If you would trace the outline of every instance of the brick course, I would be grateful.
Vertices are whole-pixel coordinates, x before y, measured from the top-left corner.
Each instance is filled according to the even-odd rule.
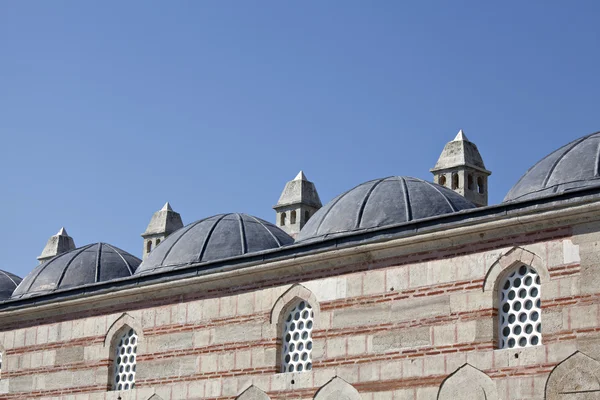
[[[136,389],[120,393],[122,399],[147,399],[155,393],[163,399],[233,399],[253,384],[273,399],[310,399],[336,375],[356,389],[364,399],[436,399],[443,381],[466,364],[486,375],[494,383],[499,399],[544,399],[545,384],[554,368],[578,350],[590,352],[589,357],[600,357],[600,351],[594,350],[600,342],[600,288],[598,272],[589,266],[600,240],[596,224],[582,226],[553,228],[462,243],[455,241],[445,247],[403,254],[401,248],[383,258],[314,269],[303,275],[291,274],[202,293],[179,293],[89,310],[63,311],[40,318],[13,320],[1,325],[0,344],[5,348],[0,399],[116,399],[119,394],[108,389],[111,361],[109,330],[126,314],[141,330],[137,362]],[[542,285],[542,345],[530,348],[497,350],[495,294],[483,289],[490,268],[509,251],[517,251],[525,262],[530,253],[539,258],[550,279]],[[319,309],[313,332],[313,371],[278,374],[280,333],[270,311],[293,284],[302,284],[315,298]]]

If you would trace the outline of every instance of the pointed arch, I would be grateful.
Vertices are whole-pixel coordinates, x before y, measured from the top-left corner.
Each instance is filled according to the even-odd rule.
[[[497,311],[497,315],[493,320],[493,330],[490,334],[496,348],[518,348],[539,345],[542,341],[542,326],[541,293],[544,289],[544,285],[550,281],[550,276],[545,264],[540,256],[521,247],[515,246],[499,257],[492,265],[486,275],[483,285],[483,292],[489,294],[493,309]]]
[[[451,174],[452,180],[451,187],[454,191],[455,190],[460,188],[459,180],[459,176],[458,173],[455,172]]]
[[[112,340],[115,335],[128,329],[134,329],[139,337],[141,342],[144,338],[142,326],[137,320],[126,313],[123,313],[110,327],[107,332],[105,336],[104,343],[104,348],[110,346]]]
[[[277,337],[276,365],[281,372],[302,372],[312,369],[312,350],[313,346],[312,333],[315,322],[319,320],[320,308],[318,300],[310,290],[299,284],[295,284],[278,298],[271,311],[271,324],[275,329]]]
[[[578,395],[585,396],[586,393],[589,396],[596,396],[600,395],[600,363],[580,351],[577,351],[570,356],[555,367],[550,374],[546,384],[545,392],[546,400],[565,400],[574,398]]]
[[[467,363],[448,376],[442,383],[437,397],[438,400],[452,400],[459,399],[482,400],[498,400],[497,388],[495,384],[489,376]]]
[[[141,352],[143,340],[143,330],[141,325],[137,320],[125,312],[111,325],[105,337],[104,343],[104,347],[108,361],[108,387],[114,390],[128,390],[135,388],[135,379],[137,367],[137,357]]]
[[[263,391],[257,387],[253,385],[241,393],[237,398],[236,396],[236,400],[270,400],[269,396]]]
[[[287,308],[297,300],[303,300],[308,302],[312,306],[315,316],[315,320],[318,320],[320,312],[320,308],[318,300],[312,292],[304,286],[300,284],[294,284],[284,293],[276,301],[271,311],[270,318],[270,323],[277,325],[279,330],[284,315]]]
[[[152,394],[154,395],[150,396],[147,400],[164,400],[157,394]]]
[[[362,400],[362,399],[358,391],[350,384],[344,380],[336,376],[327,383],[317,391],[314,397],[314,400]]]
[[[499,257],[492,265],[486,275],[483,287],[484,292],[496,293],[498,285],[505,273],[520,264],[524,264],[533,267],[539,275],[541,280],[542,286],[550,280],[550,275],[540,256],[532,252],[521,247],[516,246],[511,249]],[[494,307],[498,307],[498,302],[496,296],[494,296]]]

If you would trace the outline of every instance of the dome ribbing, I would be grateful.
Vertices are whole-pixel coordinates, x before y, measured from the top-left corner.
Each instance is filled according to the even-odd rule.
[[[38,265],[33,271],[26,276],[13,293],[12,298],[28,297],[33,295],[47,293],[62,289],[67,289],[129,276],[133,275],[141,260],[124,251],[106,243],[95,243],[60,254],[42,264]]]
[[[216,215],[190,224],[180,229],[169,236],[152,251],[137,270],[136,274],[145,273],[160,269],[218,260],[281,247],[293,243],[293,239],[278,227],[261,219],[245,214],[232,213]]]
[[[416,178],[396,176],[373,180],[359,185],[335,198],[314,214],[298,235],[297,241],[301,241],[333,234],[356,231],[408,222],[421,219],[459,211],[476,207],[472,203],[448,188]]]
[[[12,294],[18,285],[22,280],[21,278],[11,273],[1,270],[0,271],[0,301],[6,300],[6,299],[10,298]]]
[[[525,173],[506,195],[504,202],[538,198],[561,192],[592,186],[600,185],[600,131],[573,141],[551,153],[538,162]]]

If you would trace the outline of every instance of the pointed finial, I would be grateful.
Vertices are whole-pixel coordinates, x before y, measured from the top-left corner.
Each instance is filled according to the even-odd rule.
[[[57,234],[55,235],[58,236],[68,236],[68,235],[65,228],[63,227],[61,227],[61,228]]]
[[[173,211],[169,203],[170,202],[166,202],[162,209],[160,210],[163,211]]]
[[[305,175],[302,170],[301,170],[294,179],[295,180],[299,180],[306,181],[307,179]]]
[[[454,140],[455,141],[469,141],[461,128],[458,133]]]

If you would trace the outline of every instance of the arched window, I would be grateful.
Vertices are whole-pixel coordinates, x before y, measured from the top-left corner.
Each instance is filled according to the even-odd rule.
[[[452,176],[452,189],[454,190],[459,188],[459,177],[457,173],[453,173]]]
[[[286,224],[286,214],[284,211],[282,214],[281,212],[280,219],[280,226],[285,226]]]
[[[155,247],[159,245],[161,242],[160,238],[159,238],[155,240],[157,241],[156,242]]]
[[[308,210],[307,209],[304,213],[305,219],[304,223],[305,221],[305,223],[309,220],[310,216],[310,214]]]
[[[484,194],[485,190],[484,183],[484,181],[483,177],[478,177],[477,180],[477,187],[478,193],[483,194]]]
[[[291,211],[290,218],[290,224],[292,224],[292,225],[296,223],[296,211],[294,210],[295,211]]]
[[[281,372],[297,372],[308,371],[312,369],[312,358],[311,356],[313,344],[312,339],[312,332],[314,317],[314,312],[310,304],[304,300],[299,300],[286,315],[283,321]]]
[[[441,385],[436,399],[441,400],[469,399],[470,400],[498,400],[498,396],[496,384],[488,375],[467,363],[460,367],[444,380]]]
[[[252,385],[236,398],[236,400],[268,400],[270,399],[266,393],[257,387],[253,385]]]
[[[351,385],[347,382],[340,378],[336,376],[317,391],[314,400],[361,400],[362,398],[358,391]]]
[[[498,348],[520,348],[533,346],[541,343],[541,298],[540,294],[541,288],[539,274],[531,267],[524,264],[510,270],[499,286],[498,335]]]
[[[152,241],[150,240],[148,240],[146,246],[147,253],[150,253],[152,249]]]
[[[474,190],[474,180],[472,175],[470,173],[468,176],[468,189],[470,190]]]
[[[134,329],[128,328],[121,334],[116,337],[117,342],[115,343],[114,363],[112,383],[113,390],[129,390],[135,388],[136,363],[138,339],[138,336]]]
[[[548,378],[545,387],[545,400],[594,399],[600,391],[600,363],[582,352],[577,351],[561,362],[553,369]]]
[[[446,176],[443,175],[439,177],[439,184],[443,186],[446,186]]]

